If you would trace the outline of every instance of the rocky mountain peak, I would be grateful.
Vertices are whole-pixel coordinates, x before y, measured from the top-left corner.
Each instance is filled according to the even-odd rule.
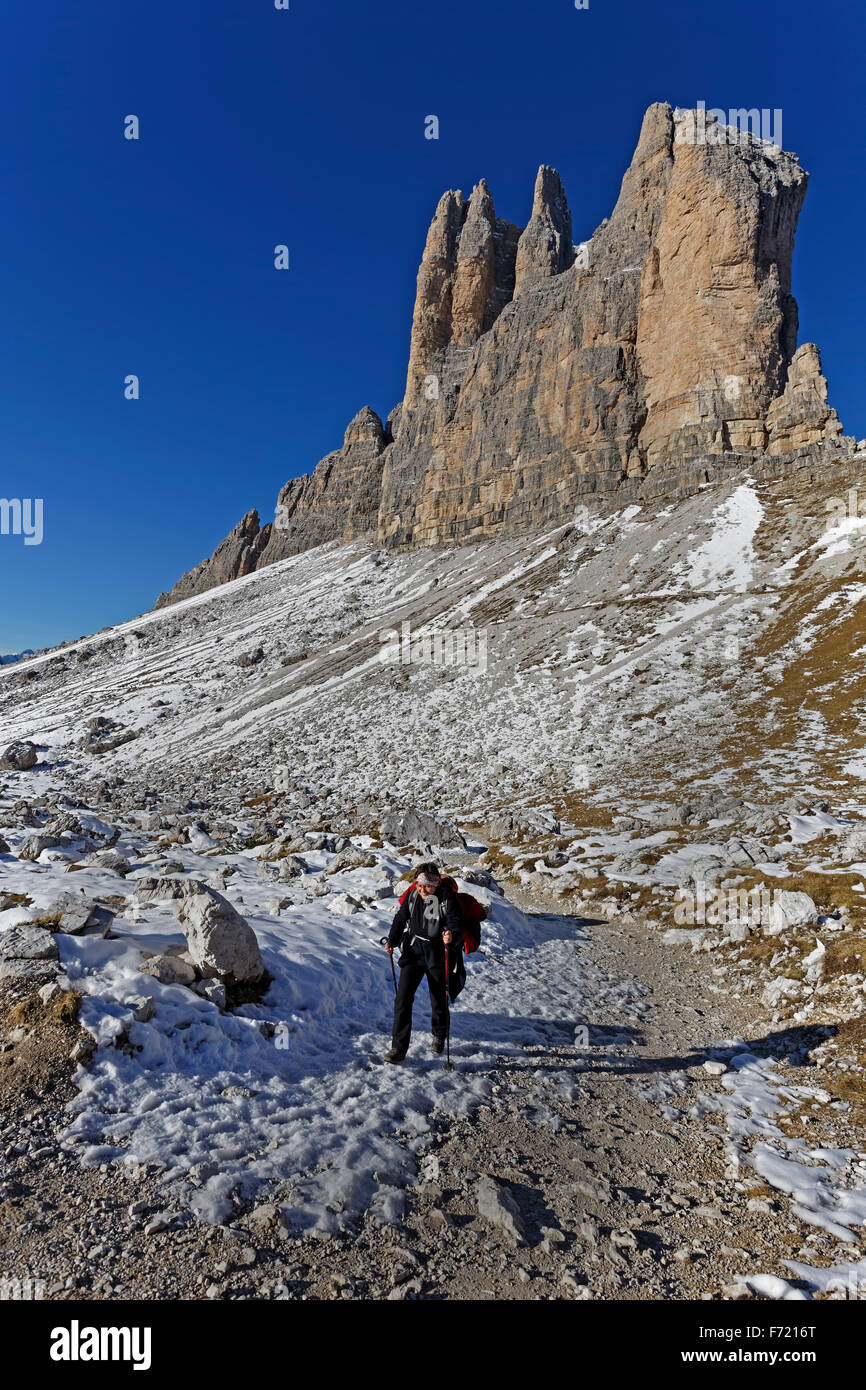
[[[369,406],[351,421],[341,449],[325,457],[311,475],[288,482],[279,497],[275,522],[248,537],[248,519],[173,591],[174,598],[312,546],[368,533],[380,547],[431,545],[555,525],[567,521],[578,504],[602,505],[684,497],[739,470],[759,477],[810,451],[822,460],[851,457],[854,441],[843,436],[813,344],[797,350],[797,306],[790,287],[794,236],[809,178],[794,154],[726,126],[700,127],[696,115],[657,102],[648,108],[614,209],[575,254],[571,217],[560,175],[547,164],[538,170],[529,221],[524,229],[497,216],[492,191],[481,178],[467,199],[460,190],[447,190],[437,204],[422,254],[411,330],[406,395],[388,418],[387,430]]]
[[[367,442],[371,442],[385,448],[385,432],[382,421],[376,412],[370,406],[365,406],[360,410],[347,427],[344,438],[344,448],[348,449],[351,445]]]
[[[569,268],[574,260],[572,221],[564,189],[558,172],[549,166],[541,165],[537,175],[530,221],[520,238],[517,249],[515,294],[542,280],[561,273]]]
[[[829,406],[827,381],[823,373],[820,354],[816,344],[808,343],[801,346],[794,355],[789,365],[786,384],[782,395],[772,402],[767,412],[767,425],[769,434],[768,453],[775,456],[802,450],[820,448],[837,443],[842,438],[842,426],[836,411]]]
[[[213,555],[182,577],[170,592],[163,593],[158,597],[155,607],[162,607],[171,602],[202,592],[250,573],[256,569],[270,535],[270,525],[261,528],[258,510],[251,509],[218,546]]]

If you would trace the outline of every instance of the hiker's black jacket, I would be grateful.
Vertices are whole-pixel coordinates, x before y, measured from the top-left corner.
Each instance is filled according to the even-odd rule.
[[[462,917],[451,885],[441,883],[425,904],[420,893],[414,888],[409,892],[394,917],[388,939],[392,949],[402,945],[402,956],[408,959],[418,955],[430,964],[444,963],[443,931],[452,932],[452,945],[448,948],[453,960],[457,957],[463,942]]]

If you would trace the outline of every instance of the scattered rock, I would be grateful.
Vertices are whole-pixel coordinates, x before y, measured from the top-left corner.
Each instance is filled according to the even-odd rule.
[[[479,1214],[499,1229],[515,1245],[520,1245],[525,1239],[525,1230],[520,1209],[512,1193],[488,1175],[480,1179],[477,1185],[477,1203]]]
[[[866,858],[866,822],[859,822],[848,829],[840,845],[840,857],[845,863]]]
[[[328,910],[336,915],[347,916],[355,914],[362,909],[363,905],[358,899],[347,893],[332,895],[327,905]]]
[[[705,940],[717,937],[719,934],[711,928],[672,928],[663,933],[661,940],[664,945],[679,945],[690,944],[693,952],[700,950]]]
[[[781,1002],[786,999],[795,999],[802,996],[804,988],[801,982],[792,978],[782,976],[770,982],[764,989],[761,996],[762,1004],[769,1009],[776,1009]]]
[[[53,961],[59,960],[59,951],[53,936],[42,928],[25,923],[9,926],[0,933],[0,959],[6,960]]]
[[[417,1278],[413,1278],[392,1288],[387,1295],[388,1301],[404,1301],[412,1295],[420,1295],[422,1291],[422,1284],[421,1280]]]
[[[166,900],[176,900],[182,898],[194,881],[165,876],[157,878],[142,878],[137,881],[135,887],[135,898],[138,903],[145,904]]]
[[[151,1235],[164,1231],[170,1227],[176,1218],[176,1215],[167,1211],[157,1212],[144,1226],[143,1229],[145,1235]]]
[[[451,822],[415,808],[395,809],[386,814],[379,827],[382,839],[399,846],[411,844],[417,846],[424,844],[444,848],[465,848],[466,841],[455,825]]]
[[[19,860],[35,862],[45,850],[58,847],[62,841],[56,836],[44,833],[38,833],[26,837],[19,848],[18,854]]]
[[[101,931],[103,935],[107,935],[116,914],[115,909],[88,898],[85,894],[71,891],[61,893],[46,910],[45,919],[57,918],[51,929],[65,935],[78,935],[90,929]]]
[[[155,1015],[156,1010],[154,998],[150,996],[136,996],[125,1001],[125,1007],[129,1009],[135,1022],[146,1022],[151,1020]]]
[[[220,980],[212,978],[200,980],[194,987],[195,992],[223,1011],[227,1008],[227,993],[225,984]]]
[[[97,867],[117,874],[124,877],[131,872],[132,866],[129,860],[114,848],[93,852],[85,857],[84,863],[88,866]]]
[[[782,856],[779,849],[766,846],[755,837],[742,837],[729,840],[726,846],[729,863],[734,866],[747,868],[763,863],[777,862]]]
[[[264,1203],[253,1210],[246,1218],[248,1224],[256,1227],[265,1228],[276,1224],[282,1220],[282,1214],[278,1206],[272,1203]]]
[[[20,771],[27,771],[35,767],[39,759],[37,750],[31,741],[21,740],[13,743],[6,748],[0,760],[0,767],[11,770]]]
[[[282,882],[288,882],[309,872],[309,867],[307,863],[300,855],[290,854],[276,860],[259,860],[259,873],[260,877],[273,879]]]
[[[151,976],[162,984],[191,986],[196,981],[196,970],[180,956],[166,953],[152,956],[140,964],[138,968],[139,972]]]

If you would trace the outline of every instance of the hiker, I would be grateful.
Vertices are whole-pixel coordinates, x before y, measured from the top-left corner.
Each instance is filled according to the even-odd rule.
[[[390,955],[401,946],[399,960],[400,974],[395,1003],[392,1045],[384,1060],[391,1063],[402,1062],[408,1050],[411,1033],[413,999],[420,983],[426,974],[432,1007],[432,1051],[438,1055],[444,1051],[449,1027],[445,964],[445,947],[449,952],[449,969],[458,961],[463,941],[462,919],[452,880],[444,880],[435,864],[427,862],[416,867],[410,890],[405,894],[393,921],[386,948]]]

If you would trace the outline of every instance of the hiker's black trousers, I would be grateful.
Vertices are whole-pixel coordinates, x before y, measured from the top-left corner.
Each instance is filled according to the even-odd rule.
[[[435,964],[428,965],[421,956],[407,960],[407,964],[401,966],[395,1005],[392,1043],[395,1048],[404,1053],[408,1048],[411,1035],[413,1001],[418,987],[426,974],[432,1007],[432,1034],[443,1039],[448,1032],[448,1012],[444,960],[440,966]]]

